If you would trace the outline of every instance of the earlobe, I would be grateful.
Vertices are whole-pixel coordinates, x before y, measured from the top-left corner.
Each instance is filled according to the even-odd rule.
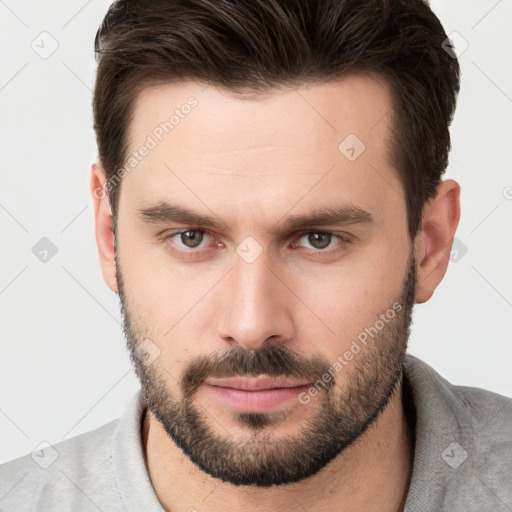
[[[460,217],[460,186],[455,180],[446,180],[439,184],[435,197],[428,202],[425,207],[420,230],[415,240],[414,248],[417,266],[417,282],[415,302],[421,304],[429,300],[445,275],[448,265],[453,241]]]
[[[103,277],[106,283],[113,292],[118,293],[115,256],[114,239],[114,235],[112,229],[113,218],[109,199],[107,191],[105,173],[100,163],[94,163],[91,169],[90,190],[93,202],[95,222],[95,234]]]

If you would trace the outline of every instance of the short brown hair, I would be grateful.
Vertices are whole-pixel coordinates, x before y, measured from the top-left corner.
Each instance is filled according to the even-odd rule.
[[[393,99],[391,163],[398,172],[405,189],[409,232],[412,240],[419,230],[425,202],[432,198],[446,168],[451,147],[449,129],[455,108],[460,82],[460,71],[457,59],[445,49],[447,36],[440,22],[424,0],[118,0],[111,5],[96,34],[95,51],[98,64],[93,100],[94,124],[100,160],[105,170],[109,195],[115,223],[118,205],[120,182],[114,179],[117,170],[123,167],[128,151],[128,131],[138,93],[147,85],[192,80],[225,88],[236,94],[262,94],[274,88],[330,81],[355,73],[368,71],[379,73],[390,85]]]

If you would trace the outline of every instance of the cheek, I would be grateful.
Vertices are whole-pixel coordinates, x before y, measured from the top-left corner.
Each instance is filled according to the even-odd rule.
[[[151,325],[153,330],[166,332],[200,299],[202,290],[197,288],[198,281],[188,281],[183,270],[183,266],[172,263],[162,247],[158,247],[159,242],[147,240],[143,237],[134,235],[125,237],[120,248],[120,260],[125,292],[129,301],[131,308],[146,325]]]
[[[305,340],[318,340],[315,344],[315,349],[329,361],[333,361],[349,347],[351,343],[361,332],[375,324],[381,314],[386,312],[401,295],[408,258],[408,249],[397,244],[395,248],[376,244],[373,248],[363,253],[358,254],[357,258],[343,266],[331,267],[327,275],[301,278],[298,295],[306,305],[299,306],[302,313],[295,316],[299,319],[301,338]],[[312,347],[304,347],[308,352]]]
[[[178,265],[165,267],[155,265],[147,266],[143,252],[136,254],[132,253],[123,264],[123,273],[130,314],[134,322],[133,327],[140,336],[148,337],[158,346],[160,353],[157,367],[162,379],[172,388],[177,388],[184,367],[193,357],[206,350],[206,344],[201,341],[214,336],[207,336],[211,325],[206,319],[216,317],[208,312],[215,307],[206,294],[211,283],[208,287],[203,276],[197,276],[193,279],[184,277]]]

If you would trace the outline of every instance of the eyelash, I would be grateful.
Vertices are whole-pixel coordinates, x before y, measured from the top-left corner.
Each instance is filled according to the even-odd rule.
[[[326,255],[331,255],[339,251],[340,247],[345,247],[353,242],[353,237],[345,233],[316,230],[311,231],[303,231],[297,234],[292,245],[296,247],[297,242],[305,235],[310,234],[328,234],[339,239],[340,243],[329,249],[305,249],[306,253],[311,256]],[[176,231],[163,235],[160,239],[164,242],[171,240],[174,236],[189,232],[199,232],[207,235],[214,239],[216,238],[209,230],[196,228],[189,229]],[[175,252],[182,256],[193,258],[204,251],[209,249],[207,248],[185,250],[178,250],[173,248],[173,252]]]

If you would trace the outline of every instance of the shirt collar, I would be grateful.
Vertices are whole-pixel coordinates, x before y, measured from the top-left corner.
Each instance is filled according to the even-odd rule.
[[[164,512],[151,483],[142,445],[142,423],[146,407],[140,388],[132,397],[122,415],[117,429],[113,437],[112,454],[113,467],[122,499],[128,512],[139,512],[143,509],[158,512]]]

